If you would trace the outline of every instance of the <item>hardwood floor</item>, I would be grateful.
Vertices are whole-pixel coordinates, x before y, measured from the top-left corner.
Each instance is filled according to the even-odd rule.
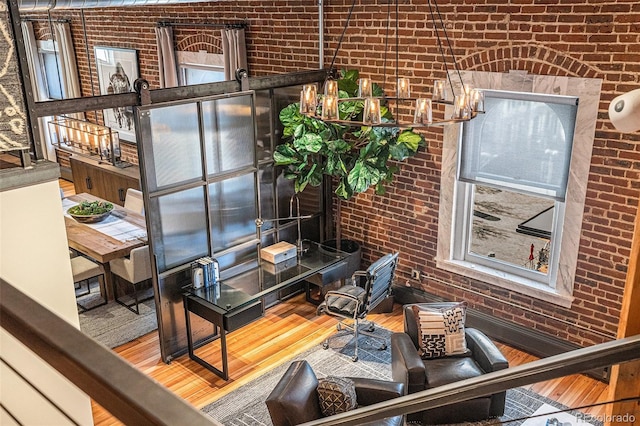
[[[315,306],[305,302],[303,294],[268,309],[264,317],[228,335],[230,381],[224,381],[184,355],[167,364],[161,361],[157,331],[150,333],[113,350],[137,368],[199,409],[252,380],[276,366],[286,362],[294,356],[320,343],[329,335],[335,332],[336,319],[328,316],[317,316]],[[572,408],[606,401],[608,386],[604,383],[582,375],[574,375],[526,386],[530,390]],[[393,313],[371,315],[370,319],[379,325],[393,331],[403,331],[403,320],[400,305],[395,304]],[[512,367],[534,361],[536,357],[500,343],[496,342]],[[95,425],[122,425],[94,401],[92,405]],[[199,350],[200,356],[216,364],[220,361],[219,345],[215,342]],[[61,179],[60,184],[65,196],[74,195],[73,183]],[[596,416],[605,414],[604,405],[581,411]]]
[[[118,354],[142,371],[168,388],[197,408],[201,408],[305,350],[322,342],[325,337],[335,332],[336,319],[328,316],[316,316],[315,306],[305,302],[303,295],[299,295],[268,310],[263,318],[243,328],[228,335],[230,380],[224,381],[185,356],[177,358],[169,365],[163,363],[160,358],[157,333],[151,333],[115,349]],[[526,386],[533,391],[570,407],[576,407],[605,401],[607,396],[607,384],[581,375],[573,375],[559,379]],[[402,331],[402,308],[396,304],[393,313],[370,315],[371,319],[381,326],[391,330]],[[499,343],[500,348],[513,366],[533,361],[535,357]],[[95,425],[116,425],[120,424],[98,405],[93,403]],[[219,345],[215,342],[199,350],[203,358],[216,362],[220,360]],[[603,406],[582,410],[594,416],[604,413]]]

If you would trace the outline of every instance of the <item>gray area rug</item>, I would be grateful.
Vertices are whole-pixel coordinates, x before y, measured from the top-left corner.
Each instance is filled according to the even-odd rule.
[[[359,359],[356,363],[351,360],[354,348],[354,340],[351,335],[343,334],[331,341],[330,349],[324,350],[320,344],[273,369],[240,388],[233,391],[214,402],[204,407],[202,411],[227,426],[271,426],[272,424],[264,401],[292,362],[296,360],[307,360],[318,377],[335,376],[365,377],[390,380],[391,374],[391,356],[389,347],[383,351],[378,350],[379,342],[360,335]],[[484,426],[503,423],[510,425],[521,425],[526,417],[530,416],[545,403],[560,410],[567,410],[567,408],[556,402],[523,388],[517,388],[507,391],[505,415],[498,419],[477,423]],[[388,347],[390,331],[377,327],[376,334],[386,337]]]
[[[82,332],[111,349],[129,342],[157,329],[157,320],[155,308],[155,301],[151,299],[139,304],[140,315],[137,315],[118,303],[112,301],[107,304],[79,314],[80,328]],[[78,299],[79,302],[86,306],[93,306],[99,296],[96,294],[96,290],[93,286],[91,294]]]

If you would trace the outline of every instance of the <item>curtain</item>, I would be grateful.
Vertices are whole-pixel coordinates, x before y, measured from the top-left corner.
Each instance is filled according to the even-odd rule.
[[[22,21],[21,24],[29,71],[34,101],[41,101],[47,99],[47,94],[45,82],[43,77],[42,68],[39,55],[32,22],[26,21]]]
[[[65,98],[74,98],[81,97],[81,91],[77,68],[75,51],[71,34],[70,27],[68,23],[57,22],[53,24],[54,35],[58,45],[58,52],[60,72],[61,82]]]
[[[21,24],[31,84],[33,99],[35,102],[48,100],[48,93],[41,62],[32,22],[22,20]],[[52,117],[44,117],[38,119],[39,132],[41,147],[41,151],[44,155],[44,158],[50,161],[56,161],[55,152],[49,141],[48,123]]]
[[[235,80],[235,73],[237,69],[242,68],[248,71],[247,64],[247,57],[245,37],[245,33],[244,29],[234,29],[230,28],[221,30],[222,38],[222,43],[224,59],[225,80]]]
[[[155,27],[159,66],[160,84],[161,88],[175,87],[179,86],[176,62],[176,57],[173,39],[173,31],[172,27]]]

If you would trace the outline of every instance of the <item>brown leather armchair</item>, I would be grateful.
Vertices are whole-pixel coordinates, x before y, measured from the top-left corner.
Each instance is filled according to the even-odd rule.
[[[317,392],[318,380],[310,365],[305,360],[293,362],[267,398],[266,403],[274,426],[292,426],[319,419],[323,417]],[[371,405],[404,395],[404,388],[403,383],[365,378],[351,378],[355,385],[357,406]],[[402,415],[390,418],[366,423],[362,425],[393,426],[401,426],[405,423]]]
[[[469,351],[467,355],[459,355],[425,360],[420,357],[418,350],[419,332],[412,305],[404,305],[404,333],[393,333],[391,337],[392,369],[392,380],[404,383],[406,392],[409,394],[466,379],[490,372],[508,368],[508,362],[500,351],[490,339],[479,330],[471,328],[465,328],[466,345]],[[407,420],[420,421],[424,424],[438,424],[472,422],[500,416],[504,414],[506,392],[495,394],[407,415]],[[439,309],[452,307],[457,303],[435,303],[417,304]]]

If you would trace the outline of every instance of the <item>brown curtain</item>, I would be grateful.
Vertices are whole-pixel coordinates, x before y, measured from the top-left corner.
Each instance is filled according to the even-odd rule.
[[[156,27],[155,29],[157,45],[157,50],[159,66],[160,86],[162,88],[176,87],[179,85],[177,72],[176,57],[173,39],[173,31],[172,27],[164,26],[162,27]]]
[[[245,33],[244,29],[237,29],[230,28],[221,30],[222,36],[222,43],[224,59],[225,80],[235,80],[235,73],[237,69],[241,68],[248,71],[247,62],[247,57],[245,37]]]

